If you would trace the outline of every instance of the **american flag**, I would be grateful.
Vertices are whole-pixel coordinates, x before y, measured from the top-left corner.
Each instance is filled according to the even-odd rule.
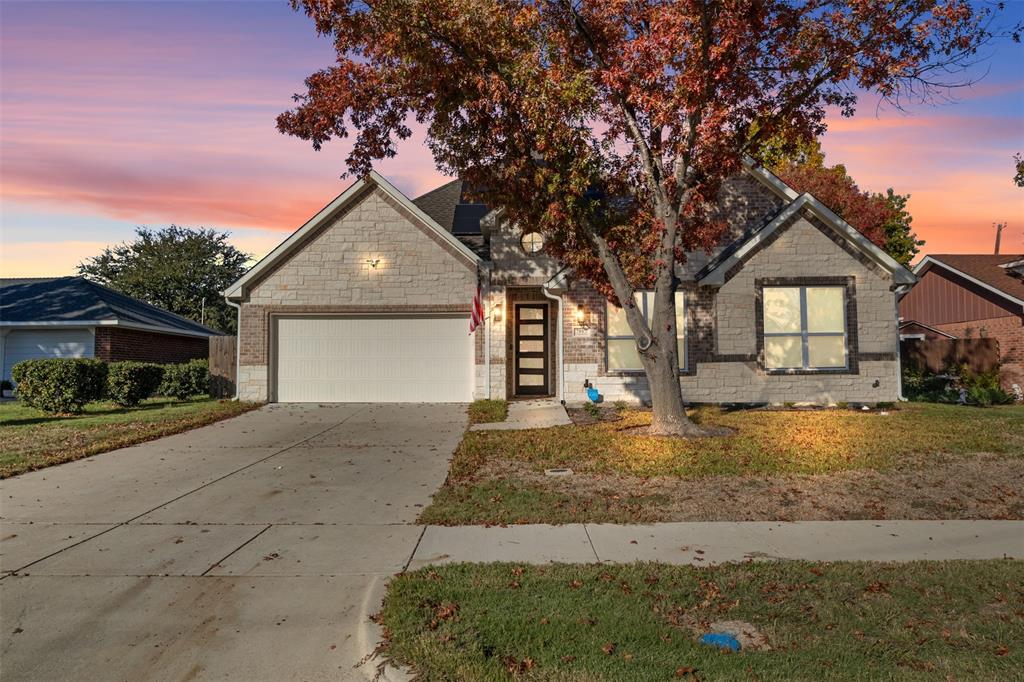
[[[478,285],[477,290],[472,303],[471,321],[469,327],[469,333],[471,334],[475,331],[477,327],[484,324],[484,310],[482,302],[480,285]]]

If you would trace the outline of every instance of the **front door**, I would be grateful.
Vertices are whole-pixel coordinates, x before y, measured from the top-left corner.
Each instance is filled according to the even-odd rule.
[[[544,304],[517,304],[516,309],[515,358],[515,395],[545,395],[549,393],[548,382],[548,306]]]

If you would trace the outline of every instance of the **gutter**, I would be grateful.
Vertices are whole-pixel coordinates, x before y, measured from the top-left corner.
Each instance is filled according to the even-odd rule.
[[[236,372],[235,389],[233,399],[239,401],[239,377],[241,368],[240,365],[240,348],[241,326],[241,305],[233,302],[228,297],[225,293],[225,302],[230,306],[237,310],[236,323]]]

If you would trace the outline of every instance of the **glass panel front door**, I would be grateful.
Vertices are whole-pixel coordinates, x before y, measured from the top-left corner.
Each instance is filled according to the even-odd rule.
[[[521,304],[516,306],[515,329],[515,395],[545,395],[549,393],[548,384],[548,306],[544,304]]]

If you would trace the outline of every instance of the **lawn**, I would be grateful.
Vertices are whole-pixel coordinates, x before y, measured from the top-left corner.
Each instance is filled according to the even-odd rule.
[[[410,668],[424,680],[710,680],[881,680],[1015,680],[1024,666],[1024,564],[1017,561],[960,561],[895,564],[768,562],[696,567],[655,564],[522,566],[513,564],[458,564],[424,569],[393,578],[379,619],[385,630],[383,656]],[[764,648],[727,652],[697,643],[698,637],[720,621],[741,621],[751,626]]]
[[[469,420],[470,424],[502,422],[506,420],[508,411],[508,404],[506,400],[483,399],[479,399],[470,404],[468,410]]]
[[[53,416],[14,401],[0,403],[0,478],[69,461],[184,431],[238,415],[255,408],[259,404],[225,400],[203,399],[184,401],[169,399],[151,399],[134,408],[122,408],[107,402],[86,405],[82,414]]]
[[[1024,506],[1024,406],[1011,406],[982,409],[947,405],[909,404],[897,410],[864,412],[839,409],[810,411],[697,409],[692,415],[697,422],[735,429],[733,436],[687,440],[636,435],[636,429],[650,422],[649,412],[624,409],[620,421],[520,431],[468,432],[454,455],[447,482],[421,516],[423,522],[444,524],[606,521],[733,520],[868,518],[1022,518]],[[575,473],[567,478],[546,477],[545,469],[570,468]]]

